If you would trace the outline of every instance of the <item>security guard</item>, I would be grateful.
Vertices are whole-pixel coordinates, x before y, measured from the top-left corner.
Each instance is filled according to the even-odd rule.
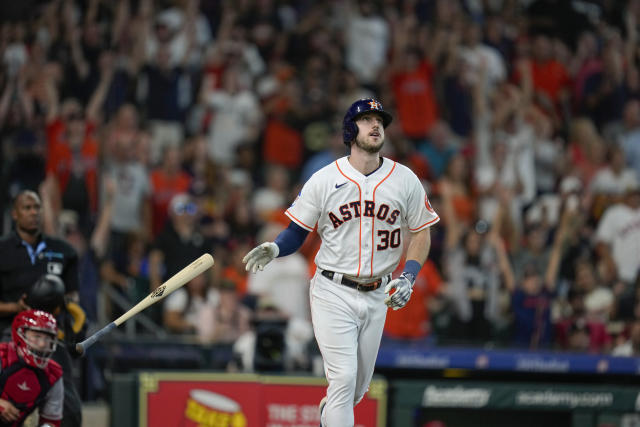
[[[15,224],[15,228],[11,233],[0,240],[0,331],[10,326],[13,318],[19,312],[28,308],[25,301],[26,295],[33,284],[44,274],[52,274],[60,277],[65,285],[65,293],[68,299],[77,301],[78,281],[78,259],[76,251],[65,241],[51,236],[44,235],[42,231],[42,208],[40,198],[34,191],[24,190],[17,195],[13,203],[11,214]]]

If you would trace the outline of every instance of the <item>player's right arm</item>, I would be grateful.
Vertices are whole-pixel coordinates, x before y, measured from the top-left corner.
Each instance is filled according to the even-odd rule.
[[[273,242],[265,242],[255,248],[244,257],[243,261],[246,265],[246,271],[250,271],[254,273],[259,270],[263,270],[265,266],[275,258],[292,254],[301,247],[309,232],[292,221],[287,228],[280,233]]]
[[[318,207],[318,188],[317,184],[319,181],[317,172],[307,181],[296,199],[285,213],[291,220],[289,226],[278,235],[274,242],[265,242],[253,249],[242,259],[246,270],[254,273],[259,270],[263,270],[265,266],[275,258],[285,256],[293,253],[301,247],[309,232],[312,231],[320,215],[320,210]]]

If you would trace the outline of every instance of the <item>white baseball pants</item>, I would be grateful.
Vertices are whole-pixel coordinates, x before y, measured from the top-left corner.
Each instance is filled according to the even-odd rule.
[[[342,276],[334,277],[335,282],[321,275],[319,268],[311,280],[310,293],[310,302],[313,327],[316,339],[323,357],[325,374],[329,384],[327,391],[327,403],[323,410],[321,422],[324,427],[347,427],[354,426],[354,407],[364,396],[369,386],[373,373],[386,317],[387,307],[384,303],[386,278],[381,287],[374,291],[362,292],[336,282]]]

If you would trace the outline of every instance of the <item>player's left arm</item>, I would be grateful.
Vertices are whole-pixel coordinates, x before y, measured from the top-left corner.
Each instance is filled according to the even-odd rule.
[[[406,256],[407,262],[414,260],[418,263],[420,267],[415,273],[416,277],[419,270],[427,259],[430,249],[431,243],[430,228],[427,228],[411,234]]]
[[[401,171],[406,171],[407,205],[406,223],[411,234],[406,257],[406,262],[401,275],[387,284],[385,291],[388,295],[385,299],[385,304],[395,310],[405,307],[410,298],[415,280],[429,253],[431,243],[430,232],[430,227],[439,221],[439,217],[430,203],[424,187],[416,175],[406,168],[402,168]]]
[[[394,289],[394,293],[386,297],[385,304],[395,310],[399,309],[405,306],[409,300],[412,292],[415,279],[427,258],[431,246],[430,228],[428,227],[411,234],[406,257],[407,260],[403,269],[403,273],[397,278],[388,283],[385,289],[385,293],[389,294]]]
[[[46,426],[59,427],[61,424],[63,412],[64,391],[63,380],[61,376],[48,392],[42,405],[40,407],[38,426]]]

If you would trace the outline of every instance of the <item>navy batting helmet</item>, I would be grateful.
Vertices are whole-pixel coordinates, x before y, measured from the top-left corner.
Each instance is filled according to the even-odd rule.
[[[343,140],[345,144],[349,146],[356,137],[358,133],[358,128],[355,122],[360,116],[368,112],[374,112],[378,114],[382,117],[384,129],[391,123],[393,118],[390,113],[384,110],[382,104],[375,99],[371,98],[359,99],[351,105],[344,116],[343,123]]]

